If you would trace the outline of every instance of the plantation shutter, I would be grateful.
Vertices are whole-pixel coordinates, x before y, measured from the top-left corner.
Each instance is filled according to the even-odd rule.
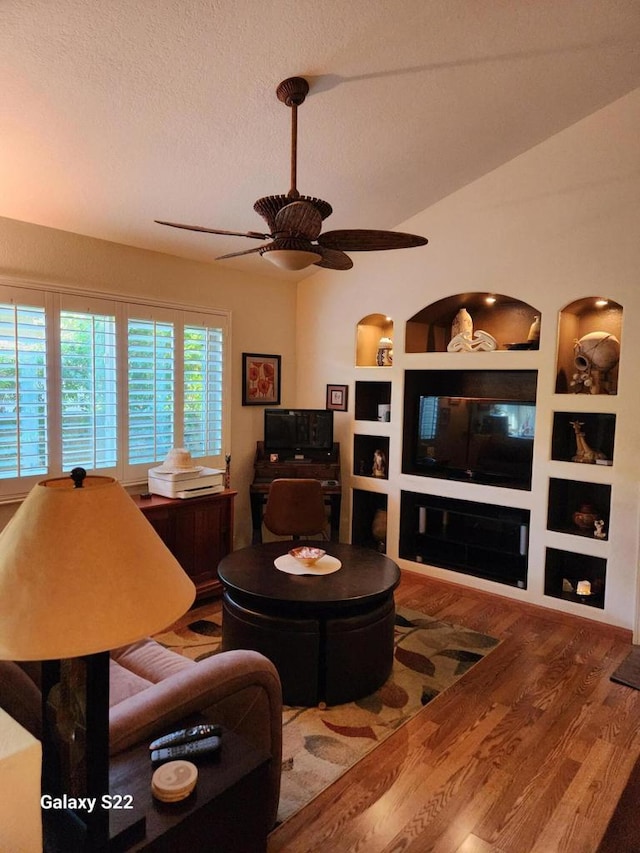
[[[154,464],[164,459],[170,449],[175,446],[175,400],[176,396],[175,379],[175,312],[157,308],[147,310],[140,306],[128,306],[129,312],[127,330],[128,371],[127,407],[128,417],[128,462],[130,466]]]
[[[222,456],[223,418],[224,341],[224,328],[210,325],[212,318],[203,318],[197,325],[192,316],[187,319],[184,329],[184,392],[183,442],[193,456],[200,457]]]
[[[114,305],[109,302],[62,297],[59,322],[60,374],[60,411],[62,468],[66,473],[79,466],[89,469],[115,468],[117,464],[118,415],[117,394],[116,323]]]
[[[47,395],[47,345],[45,309],[46,295],[40,291],[0,287],[0,480],[21,477],[25,478],[47,474],[49,465]]]

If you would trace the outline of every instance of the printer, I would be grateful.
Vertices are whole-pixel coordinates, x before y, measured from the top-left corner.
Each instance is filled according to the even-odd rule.
[[[183,499],[222,492],[224,488],[224,471],[220,469],[200,467],[196,470],[173,473],[167,473],[157,468],[150,469],[148,473],[148,492],[166,497]]]
[[[168,454],[163,464],[148,470],[148,491],[158,495],[170,498],[191,498],[223,491],[225,472],[221,469],[215,469],[195,465],[190,453],[186,448],[173,448]]]

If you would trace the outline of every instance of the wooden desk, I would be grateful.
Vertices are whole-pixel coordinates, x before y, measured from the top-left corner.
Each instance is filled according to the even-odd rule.
[[[341,510],[340,454],[339,443],[334,443],[332,452],[314,454],[306,461],[289,458],[280,458],[274,462],[270,461],[269,455],[265,453],[263,441],[258,441],[254,466],[254,480],[250,487],[250,499],[252,519],[252,544],[260,544],[262,540],[262,519],[272,480],[280,478],[307,478],[320,480],[325,501],[329,508],[330,537],[332,541],[339,541],[340,514]]]
[[[137,495],[132,498],[196,586],[198,599],[221,594],[222,587],[217,574],[218,564],[233,548],[234,502],[236,491],[227,490],[216,494],[186,499],[172,499],[154,495],[146,500]]]

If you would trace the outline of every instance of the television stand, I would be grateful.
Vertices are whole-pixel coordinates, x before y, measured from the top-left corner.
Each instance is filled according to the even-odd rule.
[[[254,465],[254,480],[250,487],[250,497],[252,520],[252,544],[262,543],[262,518],[271,483],[274,479],[285,478],[307,478],[316,479],[321,482],[325,502],[329,507],[330,539],[337,542],[339,538],[341,499],[340,450],[339,443],[334,443],[331,451],[311,451],[300,459],[293,449],[287,449],[285,458],[271,462],[270,455],[265,452],[264,441],[258,441]]]

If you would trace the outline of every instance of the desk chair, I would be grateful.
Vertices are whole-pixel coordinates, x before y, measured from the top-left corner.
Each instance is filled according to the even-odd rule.
[[[322,487],[319,480],[309,479],[280,478],[273,481],[270,488],[263,520],[266,528],[275,535],[290,536],[295,539],[321,533],[326,538],[325,530],[327,521]]]

